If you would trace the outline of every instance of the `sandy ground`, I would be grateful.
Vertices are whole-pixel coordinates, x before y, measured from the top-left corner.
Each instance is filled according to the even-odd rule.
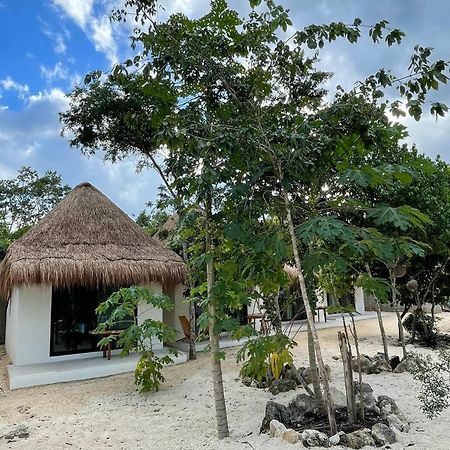
[[[182,450],[213,449],[280,449],[302,448],[301,444],[293,445],[258,433],[267,400],[272,399],[286,404],[303,389],[282,394],[274,398],[269,392],[243,386],[238,379],[239,368],[235,362],[236,348],[226,350],[227,358],[223,365],[224,379],[231,437],[220,442],[216,437],[208,354],[200,354],[198,360],[164,369],[166,381],[159,392],[144,395],[137,392],[133,384],[133,374],[126,374],[100,379],[8,391],[5,372],[6,356],[1,358],[0,428],[23,424],[29,427],[30,437],[9,443],[0,439],[0,448],[21,449],[178,449]],[[401,434],[401,441],[392,445],[391,449],[444,450],[450,449],[450,410],[431,422],[420,411],[417,397],[418,387],[409,374],[393,374],[365,375],[365,381],[371,384],[375,395],[385,394],[394,398],[412,423],[410,434]],[[325,360],[332,367],[332,384],[343,389],[341,361],[331,357],[338,354],[336,328],[319,330]],[[357,322],[363,353],[373,354],[381,350],[377,320],[368,319]],[[299,344],[295,351],[296,365],[307,365],[306,333],[299,333],[296,338]],[[395,337],[396,325],[394,314],[386,314],[385,325],[388,333]],[[443,331],[450,331],[450,313],[442,315],[440,326]],[[389,353],[400,355],[402,349],[392,344]]]

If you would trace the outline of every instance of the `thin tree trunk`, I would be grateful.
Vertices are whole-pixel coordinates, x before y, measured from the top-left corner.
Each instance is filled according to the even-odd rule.
[[[360,418],[363,423],[365,417],[364,402],[364,395],[362,387],[362,374],[361,357],[359,349],[359,341],[354,317],[351,313],[352,327],[351,332],[353,336],[356,350],[357,354],[358,372],[358,376],[360,387],[359,397],[360,405]],[[384,332],[384,327],[383,330]]]
[[[331,396],[327,373],[323,359],[318,336],[314,321],[312,310],[310,305],[305,281],[298,249],[297,239],[295,233],[291,211],[289,197],[287,191],[282,187],[287,222],[293,250],[299,281],[301,291],[306,313],[308,322],[310,326],[312,339],[313,339],[315,352],[319,370],[319,375],[323,386],[324,400],[326,407],[331,434],[335,434],[337,430],[334,407]]]
[[[389,357],[388,350],[387,338],[384,326],[380,304],[378,298],[375,297],[376,305],[376,309],[379,326],[383,346],[384,354],[386,362],[390,365],[390,361]]]
[[[318,374],[314,345],[310,327],[308,321],[307,324],[308,350],[310,371],[313,388],[314,392],[314,396],[316,401],[316,406],[319,411],[326,413],[325,405],[323,399],[322,392],[320,386],[320,382]]]
[[[433,281],[432,290],[432,304],[431,311],[432,325],[434,325],[435,321],[435,285]]]
[[[214,263],[212,252],[211,221],[211,212],[212,210],[210,193],[208,191],[206,202],[206,242],[207,264],[207,282],[208,304],[209,333],[211,354],[212,374],[213,388],[218,434],[219,440],[229,436],[229,432],[223,383],[220,355],[219,338],[216,328],[216,321],[217,307],[216,300],[212,294],[212,290],[215,282]]]
[[[354,390],[353,381],[352,359],[352,355],[350,349],[348,339],[345,333],[338,331],[338,338],[339,346],[342,358],[343,367],[344,371],[344,380],[345,384],[347,405],[348,418],[348,422],[351,426],[356,422],[356,411]]]
[[[384,326],[381,309],[380,303],[378,298],[374,296],[375,300],[377,316],[379,325],[380,332],[382,340],[383,347],[385,359],[388,365],[390,365],[390,363],[388,351],[387,338]],[[366,270],[369,276],[372,277],[370,267],[367,263],[366,265]]]
[[[390,277],[392,288],[392,298],[397,318],[398,324],[399,335],[402,347],[403,353],[403,359],[406,359],[408,355],[407,354],[404,334],[404,330],[403,325],[398,307],[397,301],[396,290],[396,281],[394,276],[393,275],[391,269],[390,272]]]
[[[280,308],[279,303],[279,292],[275,295],[274,300],[274,304],[276,320],[275,321],[274,326],[276,333],[282,334],[282,324]]]
[[[189,321],[190,325],[189,346],[189,354],[188,356],[189,360],[196,360],[196,344],[195,346],[196,338],[196,325],[195,308],[195,304],[192,300],[189,304]],[[183,254],[183,259],[186,264],[187,262],[187,243],[183,240],[182,246]],[[189,280],[188,283],[189,285]]]

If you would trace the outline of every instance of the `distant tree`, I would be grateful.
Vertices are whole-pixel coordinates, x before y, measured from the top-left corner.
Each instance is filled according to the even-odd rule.
[[[34,225],[39,220],[49,212],[69,191],[70,187],[62,182],[61,176],[54,171],[46,171],[42,176],[35,170],[28,166],[25,166],[20,169],[16,178],[0,180],[0,258],[1,260],[12,242],[20,237]]]

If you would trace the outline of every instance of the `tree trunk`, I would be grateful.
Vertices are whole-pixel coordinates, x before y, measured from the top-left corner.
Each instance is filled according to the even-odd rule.
[[[309,361],[310,371],[316,404],[317,409],[321,412],[326,413],[325,405],[323,399],[322,392],[320,387],[320,383],[317,366],[313,340],[310,327],[308,321],[307,324],[308,348]]]
[[[334,407],[331,396],[327,373],[323,359],[318,336],[311,307],[309,301],[306,285],[302,268],[292,217],[289,197],[287,192],[282,186],[286,216],[296,267],[298,274],[299,282],[308,322],[310,327],[319,370],[319,375],[323,386],[324,400],[326,407],[331,434],[335,434],[337,431]]]
[[[432,303],[431,312],[432,324],[434,327],[435,319],[435,285],[433,281],[432,288]]]
[[[376,305],[376,309],[379,326],[383,347],[385,359],[388,365],[390,365],[390,361],[389,357],[388,350],[387,338],[384,326],[380,304],[378,298],[375,297]]]
[[[353,380],[352,359],[352,355],[350,349],[348,340],[346,334],[338,330],[338,338],[339,346],[342,358],[343,367],[344,371],[344,378],[345,384],[347,405],[348,417],[348,422],[351,426],[356,422],[356,410],[354,390]]]
[[[394,276],[393,275],[391,269],[390,271],[390,277],[392,289],[392,298],[397,318],[398,324],[399,335],[402,347],[403,353],[403,359],[406,359],[408,355],[407,355],[403,324],[401,318],[400,313],[398,308],[396,292],[396,281]]]
[[[360,405],[360,418],[363,423],[365,416],[364,403],[364,395],[362,387],[362,376],[361,357],[359,349],[359,341],[355,322],[353,314],[351,315],[352,325],[352,333],[354,340],[357,354],[358,372],[358,376],[360,387],[359,397]],[[384,327],[383,330],[384,332]],[[390,366],[389,362],[388,363]]]
[[[378,298],[374,296],[376,304],[376,309],[380,332],[382,340],[383,347],[385,359],[388,365],[390,365],[390,363],[388,351],[387,338],[384,326],[381,309],[380,303]],[[366,270],[369,276],[372,277],[370,267],[367,263],[366,265]],[[353,316],[352,319],[353,321]]]
[[[190,325],[189,346],[189,354],[188,356],[189,360],[196,360],[196,348],[195,344],[196,340],[196,325],[195,308],[195,304],[192,300],[189,304],[189,321]],[[186,264],[187,262],[187,243],[183,240],[182,246],[183,254],[183,259]]]
[[[219,440],[229,436],[229,432],[223,384],[220,355],[219,338],[216,328],[216,324],[217,304],[212,292],[215,280],[214,263],[212,252],[211,221],[211,212],[212,210],[210,193],[208,191],[206,202],[206,239],[207,269],[207,283],[209,332],[212,370],[213,389],[218,433]]]

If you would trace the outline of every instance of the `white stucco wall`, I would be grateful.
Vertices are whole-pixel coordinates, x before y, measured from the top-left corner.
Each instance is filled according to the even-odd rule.
[[[179,317],[184,315],[189,321],[189,304],[186,300],[183,294],[185,287],[181,284],[174,285],[167,285],[163,287],[163,292],[170,297],[174,306],[174,311],[163,311],[163,319],[166,324],[174,328],[177,332],[177,340],[182,339],[185,337],[181,323]]]
[[[163,313],[162,309],[153,307],[153,306],[143,302],[138,305],[138,325],[142,324],[145,320],[150,319],[161,321],[163,321]],[[151,283],[143,285],[143,286],[155,293],[162,293],[162,286],[158,283]],[[163,349],[163,344],[158,340],[153,338],[152,343],[153,349]]]
[[[10,298],[7,315],[6,349],[13,364],[18,365],[34,364],[49,361],[51,308],[51,286],[43,286],[29,286],[15,287]]]
[[[355,309],[357,313],[363,314],[365,311],[365,305],[364,292],[362,288],[360,287],[355,287],[354,297],[355,303]]]

